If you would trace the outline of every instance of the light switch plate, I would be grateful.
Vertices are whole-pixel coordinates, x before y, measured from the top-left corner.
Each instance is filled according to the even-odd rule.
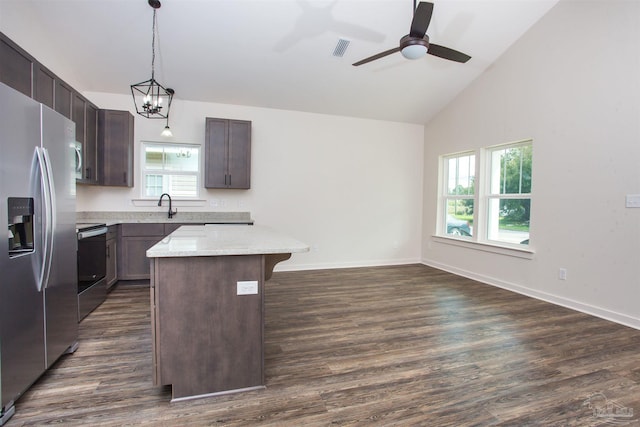
[[[237,295],[258,295],[258,281],[237,281]]]
[[[640,208],[640,194],[628,194],[626,197],[626,207],[629,208]]]

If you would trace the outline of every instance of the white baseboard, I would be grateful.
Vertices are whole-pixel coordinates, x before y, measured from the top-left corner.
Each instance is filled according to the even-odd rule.
[[[640,330],[640,318],[637,318],[598,307],[544,292],[539,291],[511,283],[502,281],[492,277],[486,276],[441,263],[428,260],[421,260],[422,264],[442,270],[487,284],[534,298],[577,311],[591,315],[623,325]]]
[[[402,259],[400,260],[393,260],[361,261],[338,263],[327,263],[305,264],[284,263],[276,265],[274,271],[278,272],[293,271],[318,270],[331,269],[356,268],[386,266],[399,265],[418,264],[422,264],[421,259]],[[294,252],[293,257],[297,256]]]

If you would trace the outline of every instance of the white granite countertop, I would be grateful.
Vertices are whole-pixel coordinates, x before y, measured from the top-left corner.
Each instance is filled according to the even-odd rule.
[[[184,225],[146,251],[148,258],[165,257],[181,257],[269,254],[305,252],[309,252],[309,246],[295,239],[282,234],[266,226],[252,225]]]

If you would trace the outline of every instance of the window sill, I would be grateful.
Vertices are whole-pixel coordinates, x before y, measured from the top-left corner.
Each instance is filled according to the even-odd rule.
[[[203,199],[172,199],[172,206],[193,207],[197,207],[206,206],[207,201]],[[158,198],[152,199],[130,199],[133,206],[143,207],[147,207],[158,206]],[[164,205],[168,206],[168,199],[165,198],[163,201],[163,207]]]
[[[458,238],[439,236],[433,235],[432,239],[434,242],[456,246],[476,250],[525,259],[529,259],[530,260],[534,258],[535,252],[529,248],[525,249],[482,242],[471,241]]]

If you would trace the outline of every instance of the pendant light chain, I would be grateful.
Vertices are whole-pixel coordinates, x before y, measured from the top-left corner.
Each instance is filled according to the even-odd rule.
[[[151,78],[154,79],[155,63],[155,46],[156,24],[156,9],[154,9],[153,12],[152,36],[152,67]]]

